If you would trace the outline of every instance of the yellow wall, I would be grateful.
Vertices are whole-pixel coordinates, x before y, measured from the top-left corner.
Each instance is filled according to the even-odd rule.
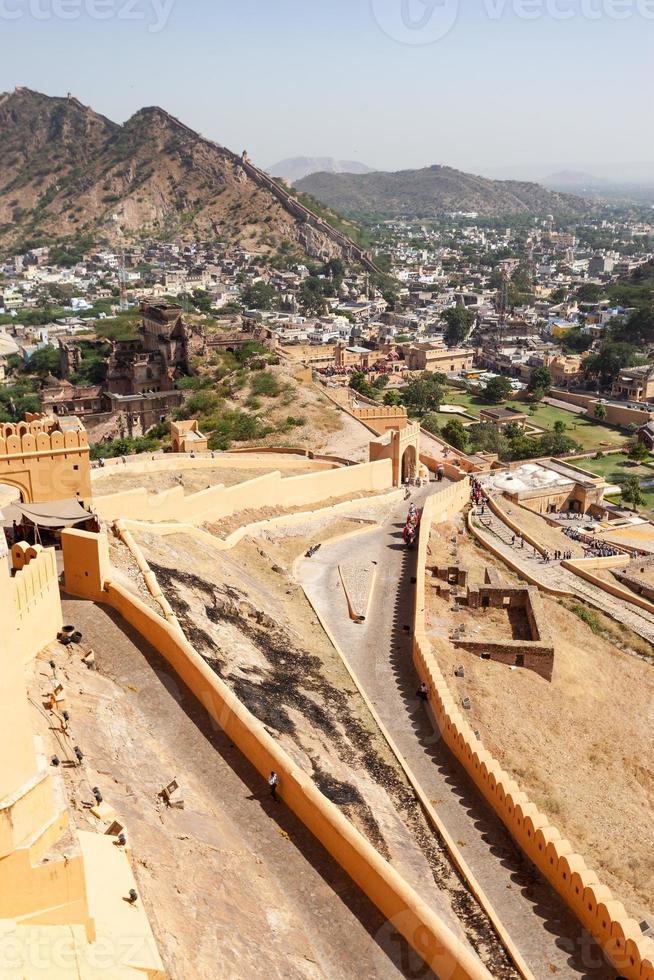
[[[475,955],[454,936],[443,922],[324,795],[207,665],[203,659],[179,632],[128,591],[111,581],[106,537],[66,530],[62,536],[67,591],[89,599],[107,603],[160,652],[227,735],[264,778],[274,769],[280,776],[279,792],[287,804],[396,928],[439,976],[460,980],[467,978],[490,980],[490,975]],[[93,568],[93,574],[85,574],[85,568]],[[89,562],[93,549],[97,555]]]
[[[16,611],[17,647],[21,652],[24,662],[28,662],[55,639],[63,624],[55,549],[43,549],[39,546],[33,547],[24,542],[12,547],[12,556],[22,548],[25,556],[21,558],[25,563],[15,574],[10,583]]]
[[[17,611],[12,581],[5,561],[0,558],[0,621],[2,628],[0,639],[0,713],[3,735],[0,771],[0,809],[6,799],[14,794],[36,774],[36,765],[33,734],[25,686],[23,660],[19,654],[16,641],[17,627]]]
[[[182,486],[157,494],[149,494],[144,488],[106,496],[94,497],[94,506],[101,518],[108,521],[123,519],[157,522],[175,520],[190,523],[200,523],[228,517],[245,510],[276,506],[287,507],[311,505],[327,499],[356,493],[381,491],[392,486],[392,467],[389,460],[327,470],[285,478],[277,471],[231,487],[217,486],[185,497]]]
[[[572,846],[537,808],[485,748],[462,715],[439,668],[437,654],[439,646],[449,641],[436,637],[428,639],[425,628],[425,574],[428,543],[432,524],[442,518],[443,507],[447,513],[448,504],[441,504],[437,495],[429,499],[423,512],[419,542],[414,630],[414,662],[420,678],[429,685],[431,706],[446,744],[470,776],[479,790],[500,817],[515,840],[567,903],[578,918],[603,948],[620,974],[632,980],[650,980],[654,975],[654,943],[643,938],[638,923],[629,918],[624,907],[599,880],[595,872],[587,867],[582,856],[573,852]],[[460,498],[460,509],[465,504]]]
[[[89,501],[91,497],[89,452],[87,435],[84,430],[78,431],[61,432],[56,429],[45,431],[45,422],[7,424],[0,426],[0,483],[6,483],[19,489],[25,502],[39,502],[61,500],[77,496],[84,501]]]

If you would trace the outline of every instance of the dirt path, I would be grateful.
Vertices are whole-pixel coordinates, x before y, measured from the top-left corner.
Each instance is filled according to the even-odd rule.
[[[410,580],[415,568],[415,552],[406,552],[400,537],[407,505],[402,503],[389,508],[384,526],[361,539],[324,546],[317,555],[299,565],[300,580],[322,616],[329,625],[364,690],[450,832],[535,976],[588,977],[599,980],[615,976],[600,956],[600,952],[551,887],[525,859],[493,811],[480,798],[478,792],[434,730],[433,723],[416,699],[417,678],[412,664],[410,632],[414,593]],[[343,592],[338,587],[338,563],[357,554],[359,549],[364,558],[377,561],[378,575],[366,624],[354,624],[348,617]]]

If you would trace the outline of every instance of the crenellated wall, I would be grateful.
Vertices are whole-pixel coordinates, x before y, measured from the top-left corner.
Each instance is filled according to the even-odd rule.
[[[462,715],[439,668],[438,649],[448,641],[437,637],[428,639],[425,628],[426,576],[427,549],[432,525],[443,518],[439,495],[428,500],[423,511],[417,559],[417,579],[414,624],[414,662],[420,678],[428,685],[430,705],[446,744],[503,822],[516,842],[563,898],[582,924],[596,940],[621,975],[629,980],[654,980],[654,941],[644,937],[637,922],[629,917],[623,905],[587,866],[583,858],[528,798],[518,785],[487,750]],[[459,510],[463,508],[466,500],[458,499]]]
[[[380,405],[376,407],[351,408],[350,413],[353,417],[365,423],[367,427],[375,431],[378,435],[382,435],[390,429],[402,429],[410,424],[407,414],[406,408],[397,406],[386,406]]]
[[[56,637],[63,624],[55,549],[44,549],[39,545],[30,546],[27,542],[17,542],[12,548],[12,562],[15,576],[8,582],[16,612],[17,646],[25,663],[32,659]]]
[[[64,959],[76,976],[98,975],[91,965],[100,952],[108,976],[164,980],[164,972],[143,904],[130,905],[129,924],[125,926],[125,896],[135,883],[130,864],[129,848],[115,848],[113,837],[100,833],[70,831],[62,844],[61,839],[68,826],[68,811],[61,771],[48,763],[42,738],[36,735],[35,715],[46,710],[28,697],[24,661],[55,641],[62,623],[55,552],[21,542],[11,548],[15,572],[12,578],[4,557],[0,562],[0,714],[3,736],[0,746],[0,959],[2,976],[43,977],[68,976],[70,971],[62,966]],[[55,733],[59,748],[67,737],[61,716],[54,707],[46,717],[48,729]],[[43,663],[35,672],[41,690],[52,690],[53,677]],[[102,902],[94,900],[94,892],[101,892]],[[111,935],[111,946],[102,943]]]
[[[51,426],[51,420],[44,419],[36,421],[0,425],[0,483],[6,483],[19,489],[25,502],[38,502],[60,500],[77,496],[84,501],[90,501],[91,495],[89,449],[87,432],[82,429],[63,432]]]

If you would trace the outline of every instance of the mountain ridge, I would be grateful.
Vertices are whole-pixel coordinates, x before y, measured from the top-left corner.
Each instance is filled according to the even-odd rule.
[[[158,105],[141,108],[121,125],[103,116],[73,97],[48,96],[23,87],[0,96],[0,126],[4,139],[0,146],[0,249],[14,249],[44,242],[84,239],[114,243],[118,239],[153,237],[168,239],[216,238],[262,254],[273,252],[286,240],[309,254],[325,257],[347,254],[357,257],[357,246],[344,234],[299,205],[265,173],[252,165],[245,154],[240,155],[201,135]]]
[[[580,212],[588,207],[580,198],[554,191],[528,181],[498,181],[439,165],[434,165],[426,168],[393,172],[375,172],[363,175],[315,173],[297,182],[296,188],[311,195],[325,205],[349,216],[376,218],[408,217],[413,218],[430,218],[444,212],[475,212],[485,217],[522,213]]]

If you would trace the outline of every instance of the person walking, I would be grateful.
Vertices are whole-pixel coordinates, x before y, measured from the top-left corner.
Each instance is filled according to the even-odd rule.
[[[271,771],[268,781],[270,788],[272,798],[275,802],[279,802],[277,795],[278,781],[278,776],[275,771]]]

